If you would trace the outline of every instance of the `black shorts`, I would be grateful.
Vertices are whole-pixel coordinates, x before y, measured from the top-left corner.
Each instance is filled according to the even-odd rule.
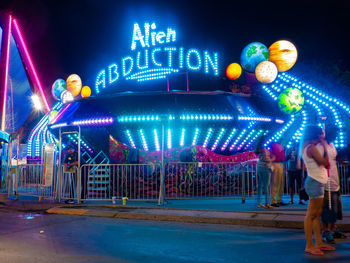
[[[342,212],[342,204],[339,191],[333,192],[331,192],[331,209],[329,209],[329,195],[328,191],[325,191],[323,207],[323,209],[321,217],[322,222],[326,224],[330,224],[334,223],[338,220],[342,220],[343,217]]]
[[[288,184],[290,188],[294,191],[296,185],[298,191],[302,186],[302,170],[297,170],[295,171],[287,171],[288,177]]]

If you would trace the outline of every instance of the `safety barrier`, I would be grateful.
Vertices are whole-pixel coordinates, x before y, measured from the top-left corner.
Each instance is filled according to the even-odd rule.
[[[252,162],[240,163],[208,163],[195,162],[191,163],[169,163],[165,165],[165,180],[166,198],[210,197],[223,197],[228,196],[241,198],[242,197],[248,196],[254,193],[256,184],[256,163]]]
[[[107,200],[127,198],[131,200],[155,200],[160,199],[162,171],[164,172],[165,199],[194,198],[223,197],[242,198],[242,202],[256,194],[258,185],[257,162],[231,163],[208,163],[195,162],[191,163],[166,163],[163,170],[159,164],[101,164],[97,165],[89,164],[84,165],[72,173],[65,172],[62,165],[60,170],[59,165],[53,168],[51,185],[44,186],[44,165],[23,165],[10,169],[7,178],[8,194],[18,196],[32,196],[59,201],[68,199],[83,200]],[[350,186],[349,167],[338,164],[341,195],[350,195]],[[284,179],[283,194],[289,194],[287,175],[285,170]]]
[[[80,170],[82,178],[81,184],[82,188],[81,195],[81,199],[86,200],[110,200],[114,198],[119,199],[125,197],[131,200],[153,200],[158,199],[160,188],[160,178],[161,170],[159,165],[149,164],[88,164],[82,166]]]

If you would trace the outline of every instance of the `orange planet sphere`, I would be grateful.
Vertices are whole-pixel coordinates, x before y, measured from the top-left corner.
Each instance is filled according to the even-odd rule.
[[[276,65],[279,72],[283,72],[288,70],[293,67],[293,66],[296,62],[298,54],[297,55],[297,50],[293,43],[290,42],[286,40],[281,40],[272,44],[269,48],[269,55],[270,53],[269,61],[273,62]]]
[[[82,86],[82,82],[80,77],[76,74],[73,74],[69,76],[66,81],[67,85],[67,90],[71,92],[74,97],[80,94],[80,93]]]
[[[242,72],[242,67],[237,63],[233,63],[229,65],[226,70],[226,74],[229,79],[234,80],[238,79],[241,76]]]
[[[81,97],[85,98],[86,97],[90,97],[91,95],[91,90],[89,86],[84,86],[81,91]]]

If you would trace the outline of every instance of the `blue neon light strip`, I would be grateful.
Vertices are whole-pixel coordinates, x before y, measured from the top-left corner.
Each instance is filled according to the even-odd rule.
[[[155,145],[156,151],[160,151],[160,146],[159,141],[158,134],[156,129],[154,129],[154,133]]]
[[[134,116],[126,116],[118,117],[118,122],[137,122],[154,121],[160,121],[160,119],[158,115],[136,115]]]
[[[173,120],[178,119],[186,121],[230,121],[234,119],[235,118],[231,115],[221,114],[184,114],[177,116],[176,116],[172,114],[168,115],[163,115],[160,114],[156,115],[139,115],[121,116],[117,118],[118,122],[135,122],[156,121],[160,121],[162,115],[163,116],[168,119],[169,120]],[[262,122],[263,121],[267,121],[265,117],[260,117]],[[255,118],[253,117],[248,117],[251,118]]]
[[[184,146],[185,138],[185,130],[183,127],[181,134],[180,142],[180,146]]]
[[[148,151],[148,147],[145,136],[142,129],[138,132],[140,132],[141,139],[143,147],[145,151]]]
[[[306,95],[305,102],[313,107],[316,111],[316,113],[319,117],[324,116],[323,110],[319,106],[324,107],[330,112],[333,117],[335,126],[337,127],[337,138],[334,143],[336,147],[345,147],[345,141],[344,126],[339,110],[344,111],[345,114],[350,115],[350,107],[345,103],[340,100],[328,95],[324,92],[317,89],[308,84],[298,80],[298,79],[289,75],[285,73],[281,73],[283,74],[278,75],[278,79],[270,86],[277,92],[281,92],[281,90],[285,89],[291,86],[299,89]],[[321,122],[317,124],[321,127]],[[271,95],[271,91],[267,92]],[[281,83],[279,82],[284,82],[285,84]]]
[[[209,140],[212,134],[213,130],[212,128],[209,128],[207,134],[207,135],[203,144],[203,147],[207,147]]]
[[[229,115],[219,114],[184,114],[180,116],[181,121],[182,120],[187,120],[206,121],[213,121],[217,120],[224,121],[228,121],[233,120],[233,116]]]
[[[192,142],[192,146],[196,145],[199,133],[199,129],[197,128],[196,128],[193,140]]]
[[[150,69],[139,72],[136,73],[126,78],[128,80],[135,80],[142,81],[160,78],[165,78],[167,74],[168,75],[172,73],[177,73],[178,71],[177,69],[167,68],[158,68],[154,69]]]
[[[225,130],[223,127],[220,131],[220,132],[211,149],[211,151],[215,151],[215,148],[216,150],[218,144],[222,137],[225,131]]]
[[[243,120],[256,121],[267,122],[271,122],[272,120],[271,118],[265,117],[249,116],[238,116],[238,120]]]
[[[231,146],[230,146],[229,150],[232,151],[241,139],[242,137],[247,131],[248,130],[244,129],[242,131]]]
[[[249,140],[244,148],[244,150],[247,150],[252,144],[254,142],[265,132],[262,130],[260,130]]]
[[[302,123],[298,130],[297,130],[289,141],[286,147],[289,148],[290,148],[293,142],[298,142],[300,139],[302,135],[305,128],[306,124],[308,120],[308,116],[305,110],[304,110],[300,113],[302,113],[303,117]]]
[[[172,142],[171,133],[171,129],[168,129],[167,145],[168,149],[171,149],[172,147]]]
[[[221,151],[224,151],[227,147],[232,138],[237,131],[234,127],[231,132],[227,139],[221,148]]]
[[[127,135],[132,148],[136,148],[134,141],[132,138],[131,134],[129,130],[127,130],[126,133]]]
[[[252,129],[249,133],[240,144],[237,148],[238,151],[241,150],[244,145],[252,136],[255,132],[254,128],[253,131]]]

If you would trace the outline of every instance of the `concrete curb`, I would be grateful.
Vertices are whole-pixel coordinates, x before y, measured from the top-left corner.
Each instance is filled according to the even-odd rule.
[[[98,208],[109,208],[109,210],[105,210],[93,209],[93,207],[79,206],[62,206],[47,210],[47,213],[56,214],[76,215],[124,219],[144,220],[165,221],[195,223],[223,224],[230,225],[256,226],[263,227],[298,229],[303,229],[303,224],[304,214],[299,214],[252,212],[239,212],[217,211],[190,210],[172,209],[136,207],[110,206],[98,206]],[[350,218],[346,218],[346,222],[337,224],[342,231],[350,232]]]

